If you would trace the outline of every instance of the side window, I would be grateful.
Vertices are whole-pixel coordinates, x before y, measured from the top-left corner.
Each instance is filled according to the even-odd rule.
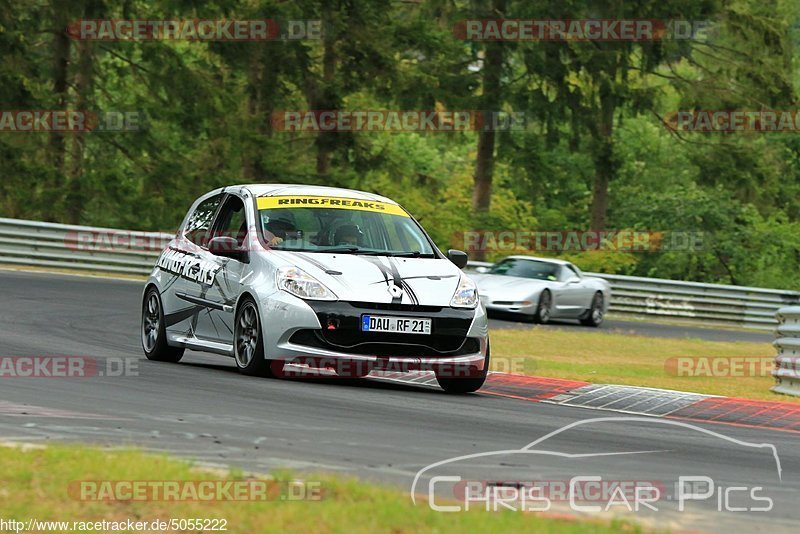
[[[211,225],[215,213],[222,197],[221,195],[215,195],[200,203],[188,219],[184,232],[185,237],[194,244],[203,247],[207,246],[208,236],[208,231]]]
[[[577,268],[572,265],[567,265],[568,271],[568,278],[575,277],[582,278],[581,274],[577,269]]]
[[[244,245],[248,230],[246,216],[243,201],[235,196],[231,195],[227,199],[219,213],[217,220],[214,226],[213,237],[222,236],[234,237],[240,247]]]

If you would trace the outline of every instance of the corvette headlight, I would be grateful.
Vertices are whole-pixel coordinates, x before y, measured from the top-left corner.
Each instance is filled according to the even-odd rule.
[[[476,308],[478,301],[478,292],[475,283],[469,278],[465,276],[461,276],[456,290],[451,300],[450,306],[460,308]]]
[[[278,288],[288,292],[302,299],[317,300],[337,300],[337,296],[329,289],[315,278],[304,271],[296,267],[280,267],[277,272],[277,282]]]

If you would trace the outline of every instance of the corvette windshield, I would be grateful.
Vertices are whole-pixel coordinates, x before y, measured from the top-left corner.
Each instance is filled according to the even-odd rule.
[[[533,260],[521,259],[507,259],[494,265],[488,273],[492,274],[510,276],[533,279],[545,280],[549,280],[553,281],[557,279],[558,271],[558,265],[550,263]]]
[[[327,253],[342,253],[420,257],[434,257],[433,249],[427,238],[417,224],[399,208],[393,209],[398,213],[385,213],[355,209],[312,207],[296,207],[264,209],[259,210],[260,220],[265,239],[272,249]]]

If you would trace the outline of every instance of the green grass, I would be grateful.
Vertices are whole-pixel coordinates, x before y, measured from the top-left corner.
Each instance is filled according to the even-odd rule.
[[[579,380],[595,383],[608,383],[660,388],[753,399],[793,402],[800,402],[800,398],[774,394],[769,391],[774,382],[772,376],[677,376],[666,367],[669,359],[682,357],[695,358],[699,357],[718,358],[738,357],[759,358],[769,367],[776,351],[770,343],[708,341],[696,339],[677,339],[655,338],[616,332],[582,332],[576,333],[544,327],[523,330],[493,330],[491,334],[493,369],[539,376]]]
[[[148,521],[174,518],[227,519],[228,532],[393,532],[533,532],[556,533],[589,532],[638,532],[639,528],[626,522],[582,521],[511,512],[472,511],[463,513],[442,513],[431,510],[424,504],[414,505],[403,489],[390,489],[330,475],[318,477],[306,475],[305,482],[319,481],[322,500],[289,501],[278,498],[268,502],[164,502],[146,501],[108,502],[79,500],[67,492],[70,482],[90,480],[179,480],[242,479],[241,474],[193,469],[189,463],[164,456],[134,451],[104,451],[81,446],[56,445],[31,449],[0,447],[0,494],[3,518],[26,521],[30,518],[65,521],[134,520]],[[290,474],[278,473],[276,480],[291,480]]]

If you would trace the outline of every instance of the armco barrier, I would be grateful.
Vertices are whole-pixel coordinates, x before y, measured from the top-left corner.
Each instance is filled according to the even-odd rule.
[[[738,326],[763,329],[774,329],[776,324],[775,313],[779,308],[800,303],[800,292],[728,285],[710,284],[597,273],[584,273],[585,275],[605,279],[611,284],[611,297],[609,311],[617,315],[624,315],[642,318],[665,317],[708,324]],[[489,262],[469,262],[467,269],[472,271],[492,266]]]
[[[164,246],[174,236],[162,233],[130,231],[0,218],[0,263],[30,266],[144,275],[149,273]]]
[[[776,380],[776,384],[771,390],[775,392],[796,396],[800,396],[800,345],[800,306],[793,306],[780,309],[776,314],[778,323],[777,338],[773,343],[777,350],[777,355],[775,359],[775,368],[772,373]]]
[[[0,263],[20,265],[143,275],[150,272],[161,250],[171,238],[172,234],[79,226],[0,218]],[[615,314],[648,318],[665,317],[705,323],[771,329],[776,326],[775,313],[780,308],[800,304],[800,292],[614,275],[586,273],[609,281],[612,289],[610,311]],[[467,270],[474,270],[480,267],[491,267],[491,263],[469,262]]]

